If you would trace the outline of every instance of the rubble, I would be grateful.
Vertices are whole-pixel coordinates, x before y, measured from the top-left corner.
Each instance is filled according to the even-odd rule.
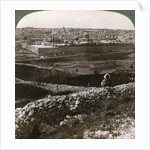
[[[37,128],[43,132],[43,123],[46,124],[48,130],[50,127],[51,129],[50,133],[54,131],[54,127],[57,125],[61,126],[65,124],[63,121],[64,121],[65,117],[69,118],[69,116],[74,116],[82,113],[86,114],[99,110],[103,111],[104,110],[108,110],[112,107],[113,107],[130,100],[134,100],[135,96],[135,83],[130,83],[126,84],[113,87],[99,88],[94,88],[94,89],[67,95],[59,96],[53,96],[31,102],[22,108],[17,108],[15,111],[15,133],[16,138],[21,139],[31,138],[33,133],[34,129]],[[80,120],[82,123],[82,119],[81,116],[78,116],[79,119],[73,118],[76,120],[74,121]],[[44,133],[39,133],[42,134]]]

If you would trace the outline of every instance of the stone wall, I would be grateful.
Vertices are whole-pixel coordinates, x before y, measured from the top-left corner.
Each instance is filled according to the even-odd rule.
[[[31,138],[34,130],[39,128],[42,123],[45,123],[53,127],[57,124],[58,124],[68,115],[72,116],[78,114],[85,113],[87,114],[93,112],[97,110],[101,110],[108,109],[112,106],[116,106],[129,100],[134,100],[135,96],[135,84],[133,83],[128,83],[130,84],[125,84],[113,87],[99,88],[95,88],[91,90],[80,92],[62,96],[58,96],[48,97],[43,99],[37,100],[28,104],[22,108],[17,108],[15,111],[15,133],[16,138]]]

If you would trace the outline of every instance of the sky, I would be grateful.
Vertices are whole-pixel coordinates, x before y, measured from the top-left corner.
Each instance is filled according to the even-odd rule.
[[[46,28],[60,28],[64,27],[79,28],[98,28],[117,29],[134,30],[134,26],[132,22],[131,22],[129,18],[121,14],[114,12],[107,11],[89,10],[52,10],[50,11],[41,11],[32,13],[25,16],[20,20],[17,26],[17,28],[27,27]]]

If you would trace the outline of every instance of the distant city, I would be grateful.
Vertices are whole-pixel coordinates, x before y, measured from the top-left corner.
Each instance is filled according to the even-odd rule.
[[[20,43],[25,43],[29,45],[33,45],[52,46],[63,46],[82,45],[95,45],[108,44],[115,43],[134,44],[135,42],[135,31],[133,30],[123,30],[119,29],[115,30],[111,29],[103,29],[77,28],[64,28],[66,27],[60,28],[39,28],[27,27],[25,28],[17,28],[16,31],[15,40],[19,42]]]
[[[15,32],[15,138],[18,139],[135,139],[135,33],[134,22],[135,10],[115,10],[117,11],[95,10],[45,10],[34,12],[24,16],[17,24]],[[21,13],[29,10],[15,11],[16,22],[18,21]],[[133,20],[123,15],[125,13],[131,15]]]

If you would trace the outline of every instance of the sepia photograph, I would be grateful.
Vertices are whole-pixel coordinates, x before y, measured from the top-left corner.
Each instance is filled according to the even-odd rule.
[[[15,139],[135,139],[135,18],[135,10],[36,10],[15,10],[15,19],[16,24],[15,33],[15,106]]]

